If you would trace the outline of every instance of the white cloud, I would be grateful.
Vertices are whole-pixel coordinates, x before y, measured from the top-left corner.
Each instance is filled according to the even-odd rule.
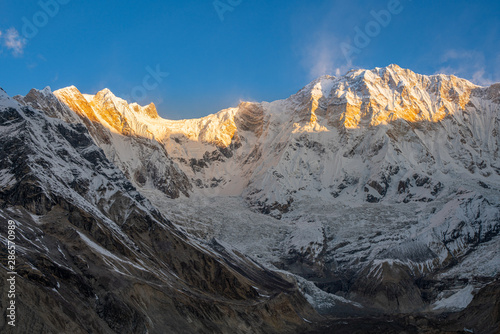
[[[495,82],[495,73],[488,71],[484,54],[481,52],[473,50],[461,50],[451,49],[444,53],[440,58],[440,65],[442,66],[435,74],[441,73],[444,74],[453,75],[467,79],[476,84],[484,86],[489,86]]]
[[[346,58],[341,51],[339,39],[330,34],[317,33],[307,44],[303,46],[303,65],[308,69],[311,79],[313,79],[323,75],[333,75],[338,76],[342,75],[352,68],[352,64],[351,60]]]
[[[467,51],[463,50],[459,51],[454,49],[451,49],[444,53],[441,57],[441,61],[443,62],[447,62],[452,60],[463,59],[467,59],[484,58],[481,53],[480,53],[476,51]]]
[[[4,32],[0,32],[0,40],[3,46],[10,50],[14,56],[18,56],[22,54],[26,45],[26,39],[21,36],[18,31],[14,28],[10,28]]]

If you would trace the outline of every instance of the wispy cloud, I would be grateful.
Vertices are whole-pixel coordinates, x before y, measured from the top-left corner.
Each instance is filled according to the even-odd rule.
[[[447,51],[442,55],[440,59],[442,63],[446,62],[459,59],[472,59],[483,58],[484,60],[484,57],[480,52],[467,50],[460,50],[452,49]]]
[[[488,70],[484,54],[481,52],[473,50],[460,50],[452,49],[445,52],[440,58],[440,67],[436,73],[451,74],[468,79],[469,80],[476,84],[484,86],[488,86],[494,83],[496,74]]]
[[[18,56],[22,55],[24,51],[24,47],[26,46],[26,39],[20,35],[18,31],[14,28],[10,28],[3,32],[0,30],[0,39],[2,46],[10,50],[14,56]]]
[[[351,69],[353,65],[351,61],[346,59],[341,51],[339,39],[331,34],[321,33],[317,33],[307,44],[303,49],[303,64],[309,72],[311,79],[327,74],[339,76]]]

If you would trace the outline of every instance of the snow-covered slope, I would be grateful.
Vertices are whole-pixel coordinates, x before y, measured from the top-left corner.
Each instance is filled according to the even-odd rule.
[[[185,174],[188,178],[183,180],[180,193],[187,195],[192,192],[208,195],[241,195],[258,207],[277,216],[287,211],[292,203],[309,197],[346,202],[394,202],[427,201],[435,199],[445,187],[444,181],[470,175],[484,182],[491,175],[498,175],[500,168],[498,161],[498,87],[482,88],[452,76],[424,76],[392,65],[386,68],[353,71],[340,78],[328,76],[319,78],[288,99],[269,103],[242,103],[236,108],[227,109],[200,119],[173,121],[160,119],[153,105],[142,107],[117,98],[107,88],[94,96],[83,96],[74,86],[54,92],[58,98],[83,117],[106,128],[112,137],[99,143],[106,153],[137,186],[153,189],[164,181],[146,185],[144,171],[148,169],[138,161],[151,160],[149,168],[159,168],[167,159],[163,156],[148,158],[142,152],[143,143],[134,147],[133,142],[147,139],[152,146],[163,147],[172,161],[168,172],[174,180]],[[91,131],[96,138],[99,131]]]
[[[317,315],[300,293],[294,283],[214,241],[201,244],[181,232],[145,198],[141,195],[95,143],[86,128],[71,110],[60,109],[55,103],[44,103],[45,98],[52,99],[50,91],[31,93],[44,101],[34,101],[18,98],[23,104],[34,104],[49,109],[48,113],[20,104],[0,90],[0,219],[0,252],[2,277],[7,277],[7,272],[15,271],[16,289],[15,307],[19,317],[15,328],[0,320],[0,332],[8,333],[212,333],[214,328],[221,333],[294,333],[307,323],[303,318],[315,319]],[[16,259],[12,269],[7,267],[8,221],[15,221]],[[7,291],[6,281],[2,280],[0,290]],[[65,120],[58,119],[61,115],[68,116]]]
[[[9,107],[14,108],[19,107],[19,105],[14,99],[10,98],[5,91],[1,88],[0,89],[0,105],[5,108]]]
[[[480,288],[499,274],[500,222],[500,84],[482,88],[460,78],[444,75],[424,76],[394,65],[370,70],[354,70],[341,77],[325,76],[317,79],[287,99],[271,102],[247,103],[198,119],[173,121],[160,118],[152,105],[142,107],[117,98],[108,89],[85,97],[74,87],[58,90],[53,94],[78,115],[103,151],[157,207],[191,233],[208,240],[215,237],[272,266],[304,277],[325,291],[385,310],[405,312],[430,309],[450,292],[470,287]],[[160,170],[169,177],[160,180],[150,169]],[[464,280],[458,286],[452,281],[459,277]],[[161,188],[168,183],[170,191]]]
[[[105,153],[108,158],[125,173],[127,177],[137,187],[150,187],[161,191],[168,196],[174,198],[182,194],[188,196],[191,186],[186,176],[170,159],[164,147],[157,142],[145,126],[137,126],[137,130],[132,130],[128,124],[130,117],[126,117],[128,111],[133,115],[142,116],[146,119],[157,117],[155,108],[152,104],[144,108],[132,103],[130,107],[135,112],[131,111],[123,100],[117,98],[106,90],[99,94],[97,99],[92,100],[90,96],[84,96],[73,86],[57,92],[54,96],[48,88],[41,91],[33,90],[25,97],[16,96],[16,99],[22,104],[43,110],[51,117],[57,117],[71,123],[83,123],[88,129],[93,139]],[[124,116],[114,110],[115,106],[122,112]]]

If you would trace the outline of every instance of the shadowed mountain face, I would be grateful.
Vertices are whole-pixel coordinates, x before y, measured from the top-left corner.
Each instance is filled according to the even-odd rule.
[[[15,328],[8,327],[5,316],[0,321],[1,333],[169,333],[207,333],[292,332],[304,324],[303,317],[316,318],[316,314],[292,282],[225,248],[215,241],[202,246],[180,231],[144,198],[94,143],[85,126],[78,123],[70,124],[28,107],[22,107],[9,100],[10,107],[0,107],[0,163],[1,173],[0,208],[2,238],[7,235],[7,220],[16,221],[17,265],[17,294],[16,301],[18,320]],[[2,310],[6,305],[6,282],[2,279]],[[0,256],[4,265],[8,252],[3,241]],[[2,266],[3,278],[8,270]]]
[[[25,97],[14,97],[25,109],[4,97],[4,105],[28,113],[40,108],[39,117],[52,126],[80,155],[76,158],[60,150],[53,134],[40,142],[15,144],[17,148],[32,147],[25,155],[28,167],[34,161],[44,161],[34,179],[18,195],[10,196],[11,187],[3,186],[5,206],[20,205],[11,198],[34,198],[23,206],[44,221],[54,212],[51,193],[64,188],[59,198],[85,198],[88,203],[84,212],[102,212],[107,220],[129,239],[147,245],[136,253],[121,253],[120,265],[138,256],[140,268],[157,256],[160,262],[148,263],[147,272],[165,264],[184,285],[171,288],[192,301],[208,294],[209,301],[246,300],[235,303],[246,310],[231,312],[225,307],[220,316],[205,317],[201,310],[176,314],[197,328],[229,328],[237,323],[242,332],[250,332],[247,308],[270,295],[279,300],[254,318],[264,319],[262,332],[300,330],[323,331],[336,321],[310,325],[314,312],[306,306],[303,296],[323,315],[368,317],[379,314],[423,313],[422,317],[439,317],[425,324],[402,316],[393,325],[380,327],[397,332],[400,326],[421,330],[450,325],[454,320],[440,322],[440,316],[468,311],[467,306],[483,311],[499,303],[485,295],[500,274],[500,96],[498,84],[485,88],[452,76],[426,76],[392,65],[385,68],[352,71],[342,77],[323,76],[287,99],[268,103],[247,103],[198,119],[172,121],[159,118],[154,105],[143,107],[120,99],[106,89],[94,95],[83,95],[73,86],[53,92],[33,90]],[[77,232],[84,245],[86,238],[112,252],[115,242],[101,240],[86,223]],[[185,260],[167,258],[185,247],[172,248],[172,236],[204,254],[203,261],[187,247]],[[293,285],[244,257],[254,258],[267,268],[283,270],[297,280],[302,294],[298,294]],[[7,160],[13,172],[3,172],[1,180],[7,185],[17,176],[29,175],[27,166],[16,171],[14,166],[25,160]],[[129,265],[125,271],[108,259],[97,267],[109,265],[129,278],[135,288],[139,268]],[[477,330],[488,331],[500,321],[494,311]],[[46,191],[37,180],[48,180],[63,178],[66,188],[57,185]],[[151,230],[155,225],[146,219],[136,231],[136,223],[123,223],[131,219],[145,220],[144,215],[165,228]],[[110,185],[100,179],[102,173],[120,173]],[[208,259],[218,259],[226,273],[211,267]],[[273,307],[283,307],[286,312],[275,321]],[[366,323],[387,323],[381,317]],[[35,122],[28,128],[37,129],[45,125]],[[113,190],[118,182],[125,191]],[[63,212],[72,210],[58,204]],[[52,172],[38,173],[45,168]],[[45,151],[54,153],[46,158]]]

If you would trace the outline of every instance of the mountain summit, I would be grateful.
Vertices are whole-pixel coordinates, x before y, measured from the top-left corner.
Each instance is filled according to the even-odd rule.
[[[499,321],[486,305],[497,303],[486,296],[493,291],[499,291],[500,255],[500,83],[483,88],[453,75],[421,75],[395,65],[371,70],[354,70],[341,77],[322,76],[287,99],[263,103],[246,102],[202,118],[174,121],[160,118],[153,103],[145,107],[121,99],[106,88],[94,95],[81,94],[74,86],[51,92],[48,88],[10,99],[0,90],[0,104],[19,110],[41,109],[48,121],[68,124],[55,126],[61,134],[76,145],[80,153],[108,173],[114,165],[130,183],[119,182],[124,189],[138,189],[141,208],[150,205],[158,210],[154,219],[161,221],[166,217],[198,242],[226,252],[245,255],[268,268],[282,270],[296,279],[302,293],[318,312],[331,315],[404,314],[423,312],[431,317],[450,312],[448,326],[471,324],[480,331],[495,327]],[[114,218],[121,217],[119,210],[97,201],[97,193],[106,194],[115,187],[94,188],[92,203]],[[90,145],[82,136],[72,135],[74,131],[87,133],[93,144],[92,149],[78,146],[79,140]],[[76,187],[82,191],[93,183],[87,177],[84,184],[75,178]],[[470,316],[469,309],[482,310],[481,317]],[[63,166],[69,162],[49,162]]]
[[[371,70],[354,70],[341,77],[324,76],[311,83],[290,98],[270,103],[245,103],[199,119],[172,121],[160,118],[153,104],[143,107],[116,97],[107,88],[93,96],[81,94],[74,86],[55,91],[54,95],[80,117],[105,153],[139,187],[160,188],[171,197],[196,193],[223,195],[242,195],[252,204],[279,216],[302,197],[343,198],[349,202],[363,200],[369,202],[431,200],[442,191],[445,183],[433,176],[438,172],[451,179],[462,173],[483,176],[498,175],[500,168],[498,161],[498,103],[500,98],[497,85],[484,88],[453,76],[438,75],[430,76],[420,75],[395,65]],[[421,188],[411,178],[415,176],[426,180],[427,193],[414,190]],[[146,160],[142,150],[146,145],[150,158]],[[159,161],[145,167],[144,162],[152,159]]]

